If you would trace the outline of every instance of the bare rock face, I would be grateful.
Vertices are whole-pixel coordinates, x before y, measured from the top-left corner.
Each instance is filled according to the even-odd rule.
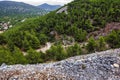
[[[67,10],[68,8],[68,6],[64,6],[64,7],[57,11],[56,13],[59,14],[57,13],[61,13],[65,12],[65,14],[68,14]]]
[[[5,65],[0,67],[0,80],[120,80],[120,49],[116,49],[114,50],[110,50],[101,52],[97,52],[92,54],[80,56],[72,57],[68,59],[58,62],[52,63],[46,64],[48,63],[43,64],[29,65],[8,65],[10,66]]]

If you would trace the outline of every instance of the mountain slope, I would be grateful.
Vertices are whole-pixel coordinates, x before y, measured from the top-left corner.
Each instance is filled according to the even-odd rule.
[[[2,17],[7,16],[11,16],[20,15],[24,16],[29,15],[42,15],[46,13],[46,11],[42,9],[40,9],[34,6],[21,2],[5,1],[0,1],[0,13],[1,17],[4,16]]]
[[[120,53],[120,49],[117,49],[113,50],[109,50],[107,51],[94,53],[89,55],[79,56],[74,57],[58,62],[46,64],[27,65],[18,65],[8,66],[4,64],[0,67],[0,78],[3,79],[11,79],[9,80],[18,79],[37,79],[46,80],[50,79],[55,80],[89,80],[119,80],[120,78]]]
[[[23,31],[24,32],[23,30],[27,30],[31,35],[31,30],[35,30],[33,31],[37,34],[44,34],[48,37],[49,37],[48,39],[55,39],[55,37],[53,38],[50,36],[50,32],[54,31],[59,35],[65,35],[74,37],[76,42],[82,42],[86,40],[87,32],[89,35],[89,33],[100,29],[104,27],[107,23],[116,22],[120,22],[120,9],[118,8],[119,6],[120,1],[118,0],[115,1],[111,0],[102,0],[104,1],[99,0],[96,2],[93,0],[84,0],[86,1],[80,0],[76,0],[73,2],[68,4],[67,6],[67,10],[68,14],[65,14],[64,11],[60,13],[54,12],[56,11],[49,13],[49,14],[38,19],[39,18],[32,20],[24,22],[22,25],[19,25],[19,29],[17,26],[18,30],[18,32],[20,28],[21,30],[19,33]],[[12,35],[14,35],[14,33],[8,33],[7,36],[9,38],[8,36],[11,34]],[[37,35],[36,35],[37,37],[39,36]],[[27,26],[29,27],[24,27]],[[12,30],[14,30],[13,28]],[[19,43],[21,43],[20,41]],[[13,40],[13,37],[12,38]]]
[[[50,5],[46,3],[39,5],[38,7],[45,10],[49,11],[53,11],[61,7],[60,5]]]
[[[92,38],[87,38],[87,35],[95,31],[100,30],[105,28],[106,31],[106,25],[108,24],[115,23],[119,24],[120,22],[120,7],[119,9],[120,0],[76,0],[60,8],[59,10],[51,12],[47,15],[36,18],[32,18],[8,30],[0,36],[1,37],[0,41],[2,46],[1,49],[4,49],[0,52],[2,53],[7,47],[8,53],[6,50],[6,54],[10,54],[14,53],[15,50],[16,52],[16,48],[17,46],[20,50],[18,51],[24,51],[29,53],[27,57],[22,56],[28,60],[29,60],[28,63],[34,63],[52,61],[57,61],[73,56],[79,55],[86,54],[98,51],[102,51],[108,49],[115,48],[119,48],[120,46],[120,32],[119,28],[111,33],[106,35],[106,37],[99,37],[98,40],[94,40],[93,35],[89,36]],[[35,54],[36,53],[34,50],[38,49],[45,45],[48,41],[55,44],[49,50],[45,52],[46,54],[39,53]],[[10,63],[6,61],[6,63],[13,64],[18,63],[20,62],[12,62]],[[35,55],[34,58],[31,59],[31,55]],[[113,27],[112,29],[108,29],[108,30],[113,31]],[[76,41],[76,45],[72,44],[72,42],[75,43]],[[8,46],[4,48],[5,47],[3,45]],[[80,43],[82,43],[82,47]],[[5,57],[5,54],[0,54],[4,55]],[[1,59],[5,60],[4,58]],[[21,63],[23,63],[22,60]]]

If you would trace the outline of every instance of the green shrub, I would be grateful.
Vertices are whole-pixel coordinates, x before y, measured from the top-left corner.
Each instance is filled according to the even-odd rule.
[[[68,57],[79,55],[83,54],[82,53],[82,50],[80,46],[78,46],[80,45],[76,43],[75,45],[71,46],[66,49]]]
[[[120,46],[120,30],[118,31],[113,31],[107,36],[106,40],[110,47],[113,48],[119,48]]]
[[[47,57],[46,55],[47,59],[48,60],[52,60],[56,61],[57,60],[58,61],[66,58],[66,53],[64,49],[61,45],[55,45],[57,46],[52,46],[46,53]]]
[[[92,36],[89,40],[87,45],[86,46],[86,50],[87,48],[88,52],[94,52],[98,49],[98,45],[96,41],[95,41],[93,37]]]
[[[28,55],[27,53],[26,58],[28,61],[28,63],[33,64],[44,62],[43,61],[41,57],[41,54],[40,53],[35,51],[36,50],[31,49],[27,51]]]

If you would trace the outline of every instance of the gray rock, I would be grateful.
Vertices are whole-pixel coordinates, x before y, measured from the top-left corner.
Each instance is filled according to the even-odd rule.
[[[120,80],[120,66],[119,68],[120,62],[120,49],[117,49],[113,50],[109,50],[101,52],[97,52],[92,54],[87,55],[79,56],[68,58],[68,59],[53,63],[48,63],[32,65],[28,64],[29,65],[12,65],[8,66],[4,64],[0,66],[0,80]]]
[[[4,69],[8,67],[7,66],[4,62],[0,67],[0,69]]]

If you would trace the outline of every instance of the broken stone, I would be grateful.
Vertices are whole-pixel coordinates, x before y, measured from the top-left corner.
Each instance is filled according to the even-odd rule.
[[[0,80],[34,80],[120,80],[120,72],[119,68],[120,60],[120,56],[117,55],[120,55],[120,49],[114,49],[116,50],[111,50],[100,52],[95,53],[87,55],[78,56],[69,58],[69,59],[64,60],[57,62],[49,63],[39,64],[29,65],[31,64],[25,65],[10,65],[10,66],[3,63],[0,68]],[[6,66],[8,67],[4,68],[2,68]]]
[[[115,63],[113,65],[115,68],[119,68],[119,64]]]
[[[2,69],[8,68],[7,67],[7,66],[4,62],[0,67]]]
[[[3,67],[7,65],[4,63],[0,66]]]

